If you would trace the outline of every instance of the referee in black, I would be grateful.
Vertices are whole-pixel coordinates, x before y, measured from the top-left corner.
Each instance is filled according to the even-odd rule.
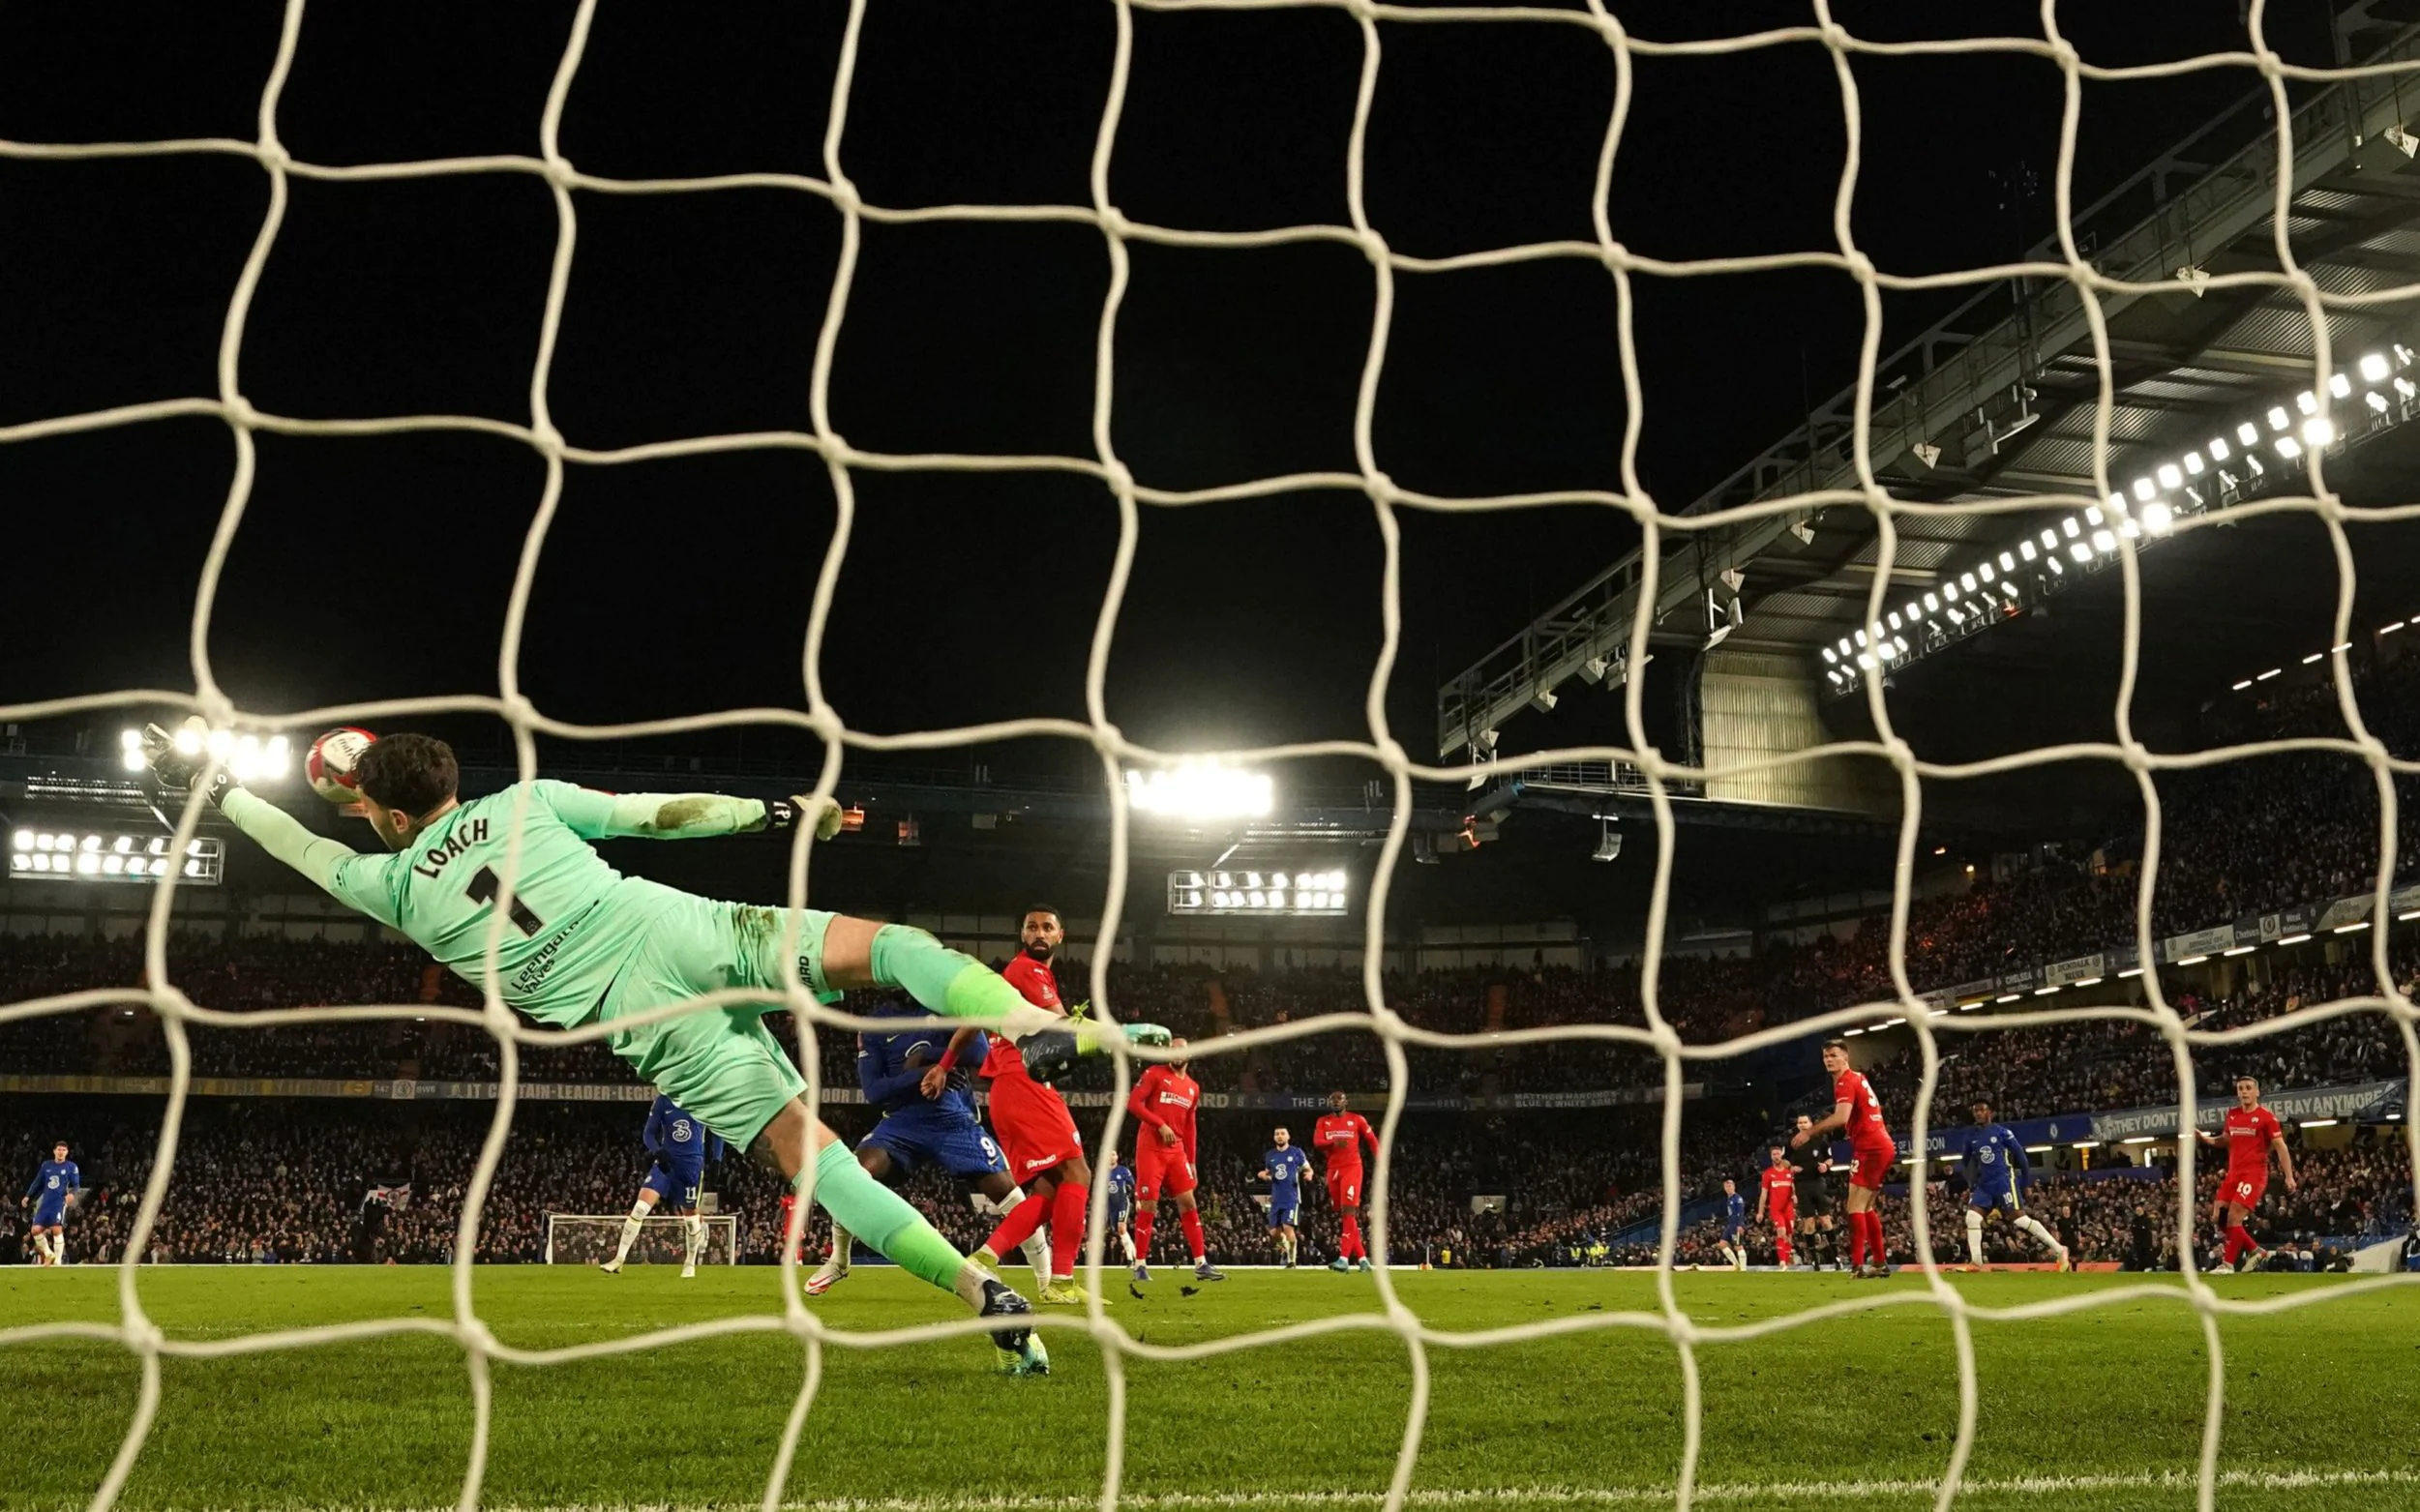
[[[1831,1171],[1831,1147],[1828,1141],[1814,1140],[1788,1149],[1787,1158],[1792,1171],[1797,1199],[1800,1243],[1813,1270],[1821,1271],[1828,1257],[1837,1269],[1839,1264],[1835,1215],[1837,1205]],[[1812,1125],[1809,1115],[1799,1114],[1794,1127],[1801,1131]]]

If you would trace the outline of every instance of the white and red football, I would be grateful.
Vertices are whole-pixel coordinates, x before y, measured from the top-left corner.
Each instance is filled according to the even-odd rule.
[[[314,790],[326,801],[342,807],[361,801],[355,773],[360,758],[377,737],[370,731],[352,726],[342,726],[322,733],[313,741],[306,761],[306,777]]]

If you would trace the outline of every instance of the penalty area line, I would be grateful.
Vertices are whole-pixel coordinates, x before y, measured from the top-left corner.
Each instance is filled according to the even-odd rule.
[[[1669,1505],[1676,1495],[1671,1486],[1611,1487],[1534,1486],[1463,1489],[1415,1489],[1407,1496],[1407,1505],[1437,1508],[1530,1505],[1605,1506]],[[783,1501],[784,1512],[1090,1512],[1100,1504],[1094,1494],[1079,1496],[947,1495],[809,1498]],[[1381,1491],[1242,1491],[1198,1493],[1120,1493],[1118,1505],[1147,1512],[1180,1512],[1215,1508],[1356,1508],[1383,1504]],[[1775,1498],[1857,1500],[1877,1496],[1932,1496],[1940,1490],[1937,1478],[1700,1483],[1693,1499],[1722,1503],[1751,1503]],[[2197,1477],[2185,1471],[2121,1473],[1963,1478],[1960,1495],[2036,1496],[2076,1492],[2191,1490]],[[2291,1471],[2223,1470],[2215,1479],[2225,1489],[2284,1491],[2387,1486],[2420,1487],[2420,1471],[2345,1469]],[[621,1512],[725,1512],[722,1503],[643,1503],[627,1505]],[[500,1506],[493,1512],[589,1512],[584,1506]]]

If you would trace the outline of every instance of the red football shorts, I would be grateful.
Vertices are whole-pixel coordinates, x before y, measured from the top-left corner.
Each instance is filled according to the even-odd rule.
[[[2220,1189],[2219,1199],[2222,1202],[2234,1204],[2249,1209],[2256,1208],[2264,1195],[2268,1180],[2268,1171],[2265,1166],[2256,1172],[2227,1171]]]
[[[1853,1165],[1849,1179],[1851,1186],[1879,1192],[1885,1182],[1897,1156],[1896,1144],[1886,1141],[1877,1144],[1852,1148]]]
[[[1053,1088],[1037,1082],[1021,1069],[992,1079],[990,1085],[990,1111],[995,1133],[1007,1157],[1013,1177],[1019,1182],[1082,1155],[1082,1144],[1074,1121],[1061,1096]]]
[[[1197,1180],[1194,1164],[1181,1144],[1166,1145],[1161,1143],[1155,1132],[1147,1127],[1138,1137],[1134,1167],[1136,1186],[1135,1194],[1137,1201],[1156,1201],[1164,1190],[1171,1198],[1195,1191]]]
[[[1331,1168],[1326,1173],[1326,1186],[1331,1204],[1340,1209],[1359,1206],[1363,1174],[1359,1169],[1339,1170]]]
[[[1795,1223],[1796,1217],[1794,1201],[1773,1201],[1769,1205],[1770,1220],[1777,1230],[1787,1229]]]

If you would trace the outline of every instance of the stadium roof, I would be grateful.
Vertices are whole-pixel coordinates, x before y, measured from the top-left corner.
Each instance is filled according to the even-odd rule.
[[[2209,507],[2302,489],[2300,465],[2268,454],[2273,407],[2290,413],[2289,438],[2308,415],[2295,400],[2314,384],[2315,332],[2299,296],[2271,282],[2210,286],[2208,279],[2281,272],[2274,234],[2278,144],[2260,89],[2073,217],[2076,246],[2102,275],[2174,291],[2102,296],[2113,400],[2108,417],[2107,486],[2132,495],[2137,477],[2183,504],[2181,466],[2246,423],[2257,427],[2270,466]],[[1896,498],[1941,503],[2059,494],[2102,498],[2092,465],[2101,379],[2087,311],[2064,280],[1992,283],[1877,365],[1869,447],[1878,481]],[[1878,552],[1874,518],[1859,503],[1793,510],[1664,539],[1653,622],[1658,642],[1702,646],[1718,618],[1733,618],[1727,646],[1815,659],[1864,625]],[[2295,262],[2326,296],[2358,296],[2420,282],[2420,166],[2405,149],[2397,76],[2342,80],[2311,95],[2292,114],[2295,155],[2287,230]],[[1630,637],[1641,561],[1633,550],[1439,689],[1438,748],[1449,757],[1572,676],[1596,673]],[[2410,440],[2389,436],[2420,408],[2394,386],[2420,333],[2407,311],[2384,304],[2327,310],[2332,371],[2351,381],[2334,400],[2330,484],[2357,503],[2364,497],[2363,451],[2403,456]],[[1856,487],[1853,387],[1682,512],[1699,516],[1765,500]],[[1899,516],[1886,601],[1892,607],[2077,513],[2074,503],[2043,513]],[[2375,60],[2420,59],[2420,27],[2387,36]],[[2395,365],[2364,385],[2365,355]],[[2061,260],[2054,242],[2033,250],[2033,260]],[[2366,387],[2381,389],[2389,409],[2368,406]]]

